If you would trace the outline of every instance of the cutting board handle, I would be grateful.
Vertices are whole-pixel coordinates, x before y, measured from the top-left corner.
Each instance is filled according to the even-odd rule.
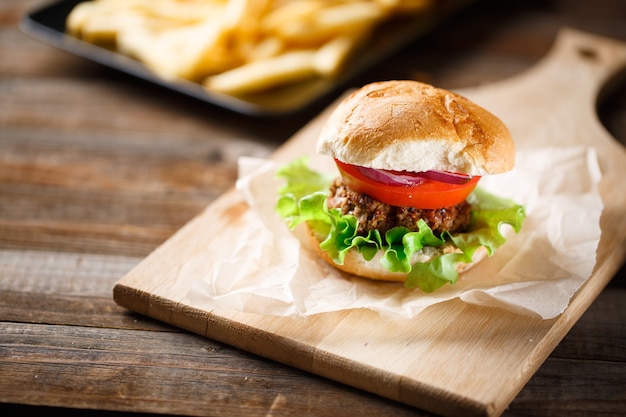
[[[558,146],[579,145],[597,147],[621,147],[599,122],[597,115],[597,102],[620,71],[626,68],[626,43],[569,28],[562,28],[552,48],[538,63],[524,72],[508,79],[458,91],[502,118],[512,132],[518,148],[544,146],[548,143]]]
[[[587,97],[595,100],[602,90],[613,77],[626,67],[626,43],[577,30],[570,28],[563,28],[559,33],[552,49],[543,61],[544,65],[535,66],[534,71],[556,71],[560,79],[569,84],[572,89],[588,93]]]

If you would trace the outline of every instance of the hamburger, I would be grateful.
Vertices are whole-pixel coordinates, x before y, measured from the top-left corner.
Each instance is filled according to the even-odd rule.
[[[406,287],[431,292],[446,284],[455,284],[460,273],[491,254],[506,241],[504,224],[518,233],[526,216],[523,206],[491,194],[477,186],[482,176],[504,173],[514,168],[515,150],[513,138],[504,123],[490,112],[458,94],[416,81],[387,81],[368,84],[353,93],[339,104],[322,128],[317,145],[317,152],[334,159],[339,175],[321,173],[309,168],[306,155],[281,168],[276,174],[287,182],[280,189],[276,209],[292,229],[304,223],[314,251],[328,263],[349,274],[374,280],[403,282]]]

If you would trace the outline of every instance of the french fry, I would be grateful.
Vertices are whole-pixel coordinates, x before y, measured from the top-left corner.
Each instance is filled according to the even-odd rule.
[[[433,0],[376,0],[377,3],[386,10],[393,14],[411,14],[419,12],[426,10],[432,6]]]
[[[308,19],[312,12],[313,13],[324,7],[329,3],[324,0],[296,0],[288,2],[281,6],[275,8],[270,12],[266,16],[262,23],[263,30],[270,32],[279,32],[280,28],[293,22],[300,22]]]
[[[340,72],[351,53],[355,50],[358,42],[358,37],[346,36],[342,36],[329,41],[318,49],[314,57],[313,65],[317,72],[322,76],[333,77],[337,76]]]
[[[275,57],[249,63],[231,70],[207,78],[204,83],[205,87],[211,90],[234,95],[238,95],[252,93],[310,78],[317,73],[314,66],[315,50],[289,52]]]
[[[164,20],[170,21],[174,24],[187,23],[196,23],[208,18],[217,10],[223,10],[225,2],[221,1],[189,0],[184,1],[178,0],[113,0],[111,1],[126,3],[126,6],[131,5],[142,10],[149,15]]]
[[[147,17],[167,21],[174,23],[178,22],[182,23],[189,22],[189,23],[198,22],[209,16],[216,8],[223,9],[225,1],[187,0],[94,0],[94,1],[79,3],[78,8],[87,3],[94,5],[98,9],[92,9],[97,12],[112,11],[134,10],[145,15]]]
[[[310,47],[323,44],[335,37],[359,33],[372,26],[383,16],[383,10],[375,3],[363,0],[354,2],[347,2],[316,9],[304,18],[284,22],[280,27],[274,28],[274,32],[288,43],[300,47]]]
[[[226,38],[229,33],[219,30],[218,26],[208,21],[201,24],[192,26],[184,26],[163,31],[153,31],[137,28],[123,32],[118,39],[118,46],[121,51],[142,61],[156,73],[166,79],[183,78],[199,82],[203,77],[230,69],[240,64],[237,56],[229,55],[224,45],[229,42]]]
[[[239,28],[241,30],[249,32],[258,26],[263,15],[265,15],[270,5],[271,0],[229,0],[226,4],[225,14],[223,18],[222,24],[224,28],[229,29]]]
[[[250,46],[250,49],[244,52],[242,51],[245,55],[246,62],[251,62],[268,58],[279,55],[281,53],[285,51],[285,44],[283,40],[274,36],[268,36],[257,43]]]
[[[115,43],[117,36],[124,28],[133,27],[143,27],[147,26],[147,19],[145,15],[132,10],[112,10],[100,7],[101,10],[93,10],[99,7],[89,3],[82,3],[80,8],[76,8],[76,13],[73,13],[68,20],[68,29],[74,34],[79,36],[88,42],[99,44],[106,44]]]
[[[69,15],[66,21],[66,27],[68,32],[72,35],[80,37],[82,33],[85,22],[92,14],[95,7],[97,7],[97,4],[93,2],[84,2],[76,5]]]

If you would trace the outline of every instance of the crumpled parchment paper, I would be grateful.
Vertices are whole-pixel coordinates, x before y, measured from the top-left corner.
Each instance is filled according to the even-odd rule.
[[[518,150],[515,169],[509,173],[482,177],[479,186],[497,195],[510,198],[525,206],[527,217],[519,234],[509,233],[506,243],[491,257],[485,259],[461,275],[455,285],[447,285],[432,293],[425,293],[417,289],[406,289],[402,284],[378,282],[349,276],[328,265],[311,252],[301,226],[292,232],[274,211],[277,196],[276,191],[281,184],[275,177],[276,162],[246,157],[240,160],[240,177],[236,186],[248,202],[254,218],[245,234],[238,239],[238,245],[224,250],[217,261],[196,257],[185,267],[202,269],[203,278],[192,285],[187,296],[195,306],[279,316],[303,316],[346,309],[366,308],[387,316],[410,319],[429,306],[456,298],[468,303],[501,308],[518,313],[551,319],[563,312],[574,294],[591,274],[595,264],[597,247],[601,234],[599,222],[603,204],[597,187],[601,176],[595,149],[579,147]],[[334,169],[329,165],[323,169]]]

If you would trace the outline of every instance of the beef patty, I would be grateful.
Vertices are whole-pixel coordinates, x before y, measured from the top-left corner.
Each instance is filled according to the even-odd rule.
[[[403,226],[412,231],[417,231],[417,221],[422,218],[438,237],[444,230],[452,233],[465,231],[470,223],[470,217],[471,205],[465,201],[455,206],[435,209],[420,209],[412,207],[392,206],[376,200],[365,194],[356,192],[344,184],[341,177],[337,177],[331,185],[328,201],[329,208],[340,208],[343,214],[353,214],[358,220],[357,234],[366,235],[371,229],[378,229],[383,237],[386,231],[396,226]]]

